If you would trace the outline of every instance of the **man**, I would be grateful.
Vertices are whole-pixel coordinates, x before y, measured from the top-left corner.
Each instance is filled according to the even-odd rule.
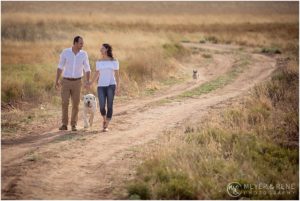
[[[81,50],[83,46],[83,38],[79,36],[76,36],[73,41],[73,46],[70,48],[64,49],[60,55],[60,59],[57,70],[56,78],[56,82],[55,86],[57,90],[61,88],[62,108],[62,124],[59,130],[68,130],[67,125],[68,127],[68,112],[69,100],[71,96],[72,106],[71,123],[72,131],[77,131],[78,111],[79,111],[80,95],[82,83],[83,71],[84,70],[86,74],[86,86],[87,88],[90,78],[90,71],[91,73],[87,52]],[[63,78],[61,82],[59,81],[61,74],[63,74]]]

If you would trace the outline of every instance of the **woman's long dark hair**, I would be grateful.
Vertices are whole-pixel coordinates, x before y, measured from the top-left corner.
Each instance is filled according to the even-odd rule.
[[[112,51],[112,49],[111,45],[110,45],[106,43],[103,44],[103,45],[107,50],[107,55],[112,59],[114,59]]]

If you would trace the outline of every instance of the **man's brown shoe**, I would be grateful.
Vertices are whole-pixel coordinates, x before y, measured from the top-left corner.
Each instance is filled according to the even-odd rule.
[[[77,131],[77,129],[75,125],[72,126],[72,131]]]
[[[59,127],[59,130],[68,130],[67,126],[65,125],[61,125],[63,126]]]

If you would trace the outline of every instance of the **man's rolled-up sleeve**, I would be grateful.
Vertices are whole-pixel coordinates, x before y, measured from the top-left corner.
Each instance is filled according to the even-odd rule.
[[[89,61],[87,53],[86,55],[83,63],[84,67],[84,71],[86,72],[90,72],[91,71]]]
[[[64,51],[60,54],[60,59],[58,64],[58,68],[62,70],[63,70],[66,60],[65,56]]]

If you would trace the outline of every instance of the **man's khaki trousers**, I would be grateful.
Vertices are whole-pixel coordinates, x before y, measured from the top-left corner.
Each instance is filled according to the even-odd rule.
[[[68,114],[69,100],[71,96],[72,105],[71,124],[71,126],[76,126],[77,124],[78,119],[78,115],[80,99],[80,95],[81,87],[82,83],[80,79],[78,80],[70,80],[62,79],[62,88],[61,92],[62,104],[62,124],[67,126],[68,124]]]

